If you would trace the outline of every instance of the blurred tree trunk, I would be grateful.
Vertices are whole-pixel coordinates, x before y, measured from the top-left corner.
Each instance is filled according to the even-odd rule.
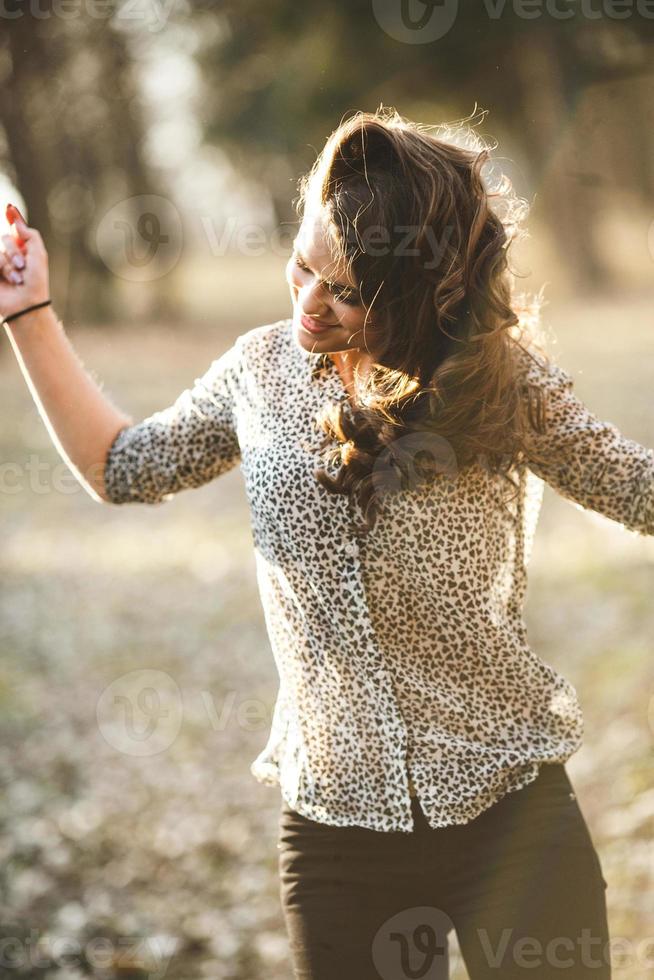
[[[570,67],[565,46],[555,39],[550,28],[538,32],[522,31],[514,40],[514,54],[517,73],[521,89],[522,127],[525,133],[524,145],[530,157],[534,183],[538,188],[534,209],[539,211],[549,227],[570,275],[581,288],[595,288],[607,284],[610,275],[596,247],[594,232],[602,191],[591,182],[579,178],[588,171],[588,162],[584,157],[579,161],[572,158],[570,141],[566,140],[578,93],[578,86]],[[580,146],[577,150],[583,154],[586,147]]]
[[[53,302],[64,320],[109,320],[122,315],[117,305],[116,274],[106,266],[93,241],[92,230],[102,216],[100,210],[120,202],[107,195],[108,180],[112,189],[118,187],[122,198],[157,193],[153,177],[143,159],[141,147],[145,125],[138,99],[138,89],[126,37],[104,21],[76,19],[73,30],[67,20],[62,23],[46,0],[40,0],[40,10],[51,14],[38,20],[27,14],[9,21],[0,43],[10,68],[0,88],[0,119],[5,132],[10,175],[27,204],[27,222],[40,230],[51,258]],[[171,315],[164,278],[155,289],[151,283],[134,283],[134,290],[143,290],[153,301],[145,316]]]
[[[43,77],[55,78],[59,67],[56,49],[45,44],[28,17],[24,16],[12,21],[3,36],[2,47],[9,63],[9,70],[0,87],[0,116],[7,140],[9,160],[15,172],[15,183],[28,204],[28,213],[25,217],[29,224],[38,228],[47,244],[52,240],[52,230],[47,202],[49,183],[44,177],[55,164],[54,155],[41,139],[34,125],[34,106],[40,84],[33,67],[38,64]],[[51,94],[56,105],[56,90]]]
[[[81,317],[86,312],[75,305],[74,282],[81,280],[94,292],[94,311],[109,312],[102,300],[102,280],[105,279],[85,244],[81,245],[72,262],[66,234],[62,234],[52,213],[51,200],[52,190],[77,172],[75,148],[63,124],[69,96],[64,81],[67,64],[68,46],[57,32],[47,37],[53,17],[52,5],[42,4],[40,9],[49,11],[51,17],[36,23],[27,14],[11,21],[4,37],[4,43],[10,54],[11,71],[0,91],[0,115],[7,139],[9,159],[14,172],[14,181],[26,203],[26,220],[41,233],[50,257],[52,294],[55,308],[67,320],[75,310]],[[43,78],[53,83],[48,91],[43,90]],[[61,276],[56,273],[62,268],[71,274]]]
[[[650,73],[636,80],[625,106],[629,131],[632,135],[633,159],[636,181],[636,189],[645,204],[651,206],[654,202],[654,81]]]
[[[102,64],[103,77],[110,81],[104,94],[107,104],[110,127],[114,140],[114,152],[115,162],[123,172],[126,197],[135,197],[141,195],[158,195],[169,199],[169,194],[145,163],[142,146],[147,127],[135,72],[135,64],[125,36],[119,31],[112,31],[110,44],[99,30],[97,40],[97,47]],[[165,277],[156,280],[156,289],[148,283],[141,287],[148,290],[147,316],[160,320],[174,320],[181,314],[181,310],[175,307],[173,291],[167,287],[169,280]]]

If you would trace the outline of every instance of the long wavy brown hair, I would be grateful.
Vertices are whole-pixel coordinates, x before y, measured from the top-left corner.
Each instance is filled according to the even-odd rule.
[[[507,256],[508,246],[523,234],[522,224],[529,205],[515,195],[508,176],[495,173],[490,147],[466,121],[436,127],[415,123],[383,105],[373,113],[358,111],[338,125],[312,167],[299,181],[298,214],[310,207],[324,213],[336,262],[341,262],[358,286],[365,312],[364,343],[376,362],[364,380],[356,376],[356,400],[326,405],[317,420],[334,474],[320,467],[314,476],[328,491],[358,498],[364,515],[363,532],[375,526],[382,492],[452,476],[481,461],[491,472],[503,475],[515,490],[512,468],[523,459],[525,426],[542,417],[541,390],[531,390],[529,414],[519,411],[523,392],[518,375],[516,348],[541,347],[538,334],[541,296],[517,295]]]

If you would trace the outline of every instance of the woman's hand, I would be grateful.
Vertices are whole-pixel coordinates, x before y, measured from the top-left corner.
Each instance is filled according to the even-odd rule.
[[[15,205],[7,205],[7,219],[12,226],[13,234],[2,235],[3,248],[0,252],[0,317],[5,317],[50,298],[49,285],[48,256],[40,234],[36,229],[28,227]]]

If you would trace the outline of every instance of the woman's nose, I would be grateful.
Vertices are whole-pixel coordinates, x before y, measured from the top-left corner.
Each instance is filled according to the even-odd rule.
[[[328,305],[325,302],[324,295],[321,290],[321,287],[314,285],[301,288],[299,296],[301,305],[304,311],[308,314],[320,315],[328,309]]]

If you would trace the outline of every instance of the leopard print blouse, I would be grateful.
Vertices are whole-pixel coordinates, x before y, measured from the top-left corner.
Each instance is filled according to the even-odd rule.
[[[304,817],[333,826],[355,825],[380,831],[412,831],[411,795],[416,794],[432,828],[469,822],[501,797],[534,781],[542,763],[564,762],[581,746],[583,721],[575,688],[530,649],[522,616],[528,562],[542,497],[543,479],[576,504],[599,512],[641,534],[654,534],[654,452],[624,437],[613,425],[595,418],[574,394],[571,375],[534,351],[524,357],[525,377],[549,390],[546,429],[533,434],[534,464],[517,466],[517,492],[511,505],[503,504],[505,481],[480,464],[449,478],[383,495],[375,528],[365,536],[358,532],[362,515],[345,495],[328,493],[312,475],[319,463],[330,471],[314,416],[326,401],[349,397],[330,355],[306,352],[294,339],[290,318],[248,330],[167,408],[119,431],[109,450],[104,476],[108,502],[159,504],[185,488],[198,487],[240,464],[249,503],[258,582],[267,630],[280,681],[268,742],[249,768],[260,782],[279,786],[283,799]]]

